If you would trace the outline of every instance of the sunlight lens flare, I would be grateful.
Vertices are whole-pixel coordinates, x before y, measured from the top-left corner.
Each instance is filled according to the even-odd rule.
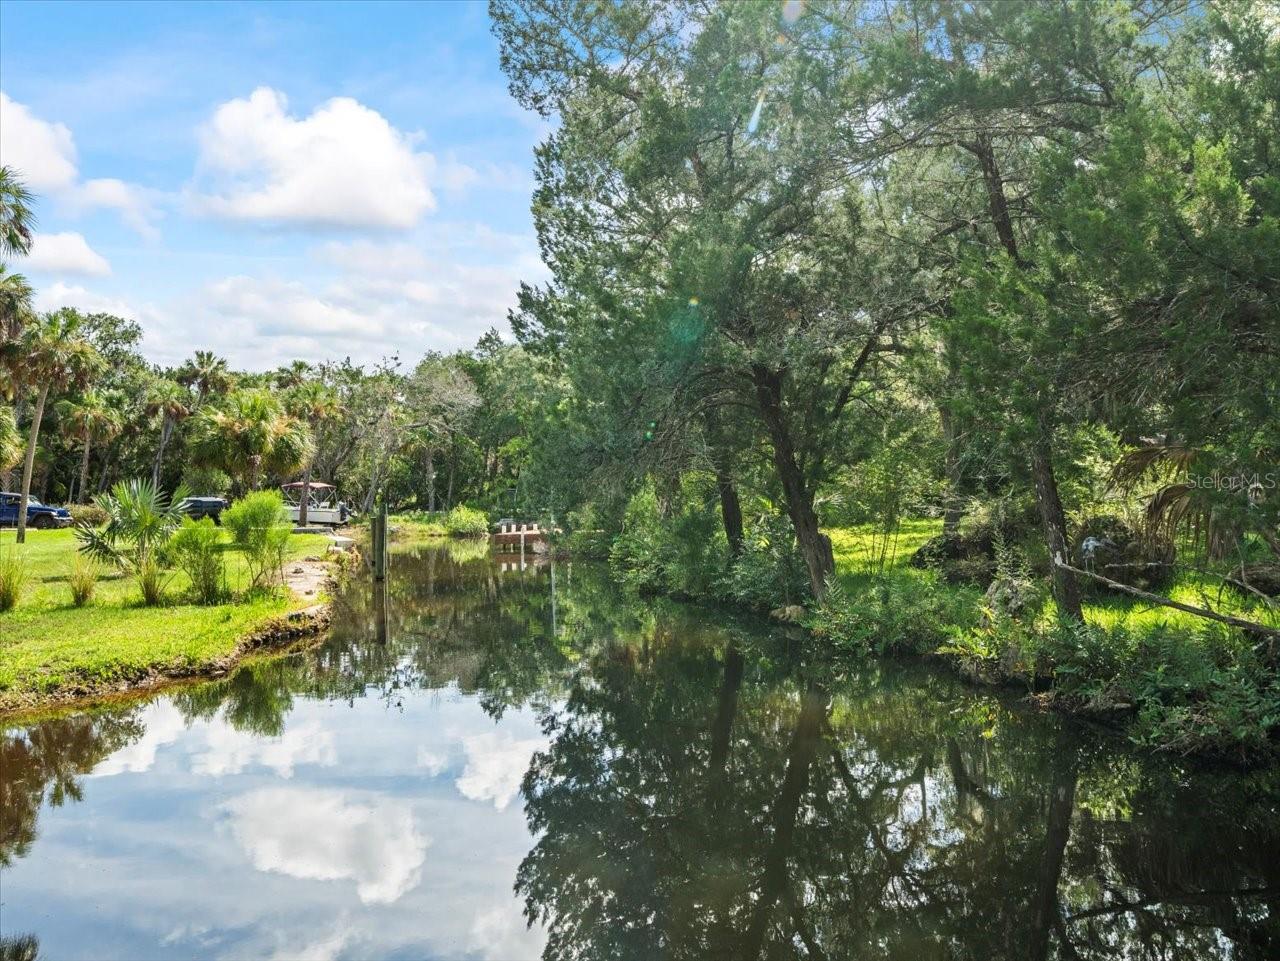
[[[804,4],[803,0],[785,0],[782,4],[782,18],[785,23],[790,24],[794,24],[803,13]]]

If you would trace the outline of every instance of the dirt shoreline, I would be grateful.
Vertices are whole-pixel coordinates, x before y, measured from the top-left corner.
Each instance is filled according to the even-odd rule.
[[[331,602],[325,601],[275,616],[240,638],[231,652],[215,660],[199,664],[155,666],[127,677],[66,687],[45,693],[25,692],[0,707],[0,723],[10,724],[33,716],[95,706],[148,695],[169,686],[223,677],[252,655],[283,654],[303,650],[321,641],[331,622]],[[332,561],[316,558],[287,562],[284,576],[285,586],[298,600],[305,600],[336,588],[339,569]]]

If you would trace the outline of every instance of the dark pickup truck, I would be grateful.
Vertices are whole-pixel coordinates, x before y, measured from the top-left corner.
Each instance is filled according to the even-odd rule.
[[[215,524],[220,524],[220,514],[228,507],[228,501],[222,497],[210,496],[190,496],[183,499],[178,505],[181,510],[193,519],[198,520],[205,517],[211,518]]]
[[[68,528],[73,522],[70,512],[65,508],[46,505],[33,497],[29,497],[27,505],[27,526],[36,529]],[[0,527],[16,527],[21,496],[17,493],[0,492]]]

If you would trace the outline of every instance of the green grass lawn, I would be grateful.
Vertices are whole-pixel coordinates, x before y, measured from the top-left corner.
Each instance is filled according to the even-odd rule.
[[[32,702],[32,696],[78,687],[100,686],[145,675],[153,670],[189,668],[219,660],[234,651],[240,638],[279,614],[314,603],[285,593],[213,606],[190,604],[188,579],[176,571],[167,583],[165,605],[145,608],[134,580],[106,567],[89,604],[77,609],[72,603],[67,577],[77,552],[73,531],[29,531],[26,545],[14,545],[14,531],[0,531],[0,551],[18,550],[26,568],[25,586],[16,608],[0,615],[0,710]],[[330,539],[324,535],[292,535],[288,551],[289,560],[324,554]],[[238,597],[248,585],[248,573],[239,552],[226,550],[227,585]]]
[[[897,533],[888,538],[870,526],[831,529],[827,531],[832,540],[838,579],[851,592],[867,585],[878,577],[893,579],[922,577],[923,572],[908,565],[912,554],[928,540],[941,533],[941,519],[906,520]],[[1109,628],[1123,626],[1138,630],[1164,625],[1180,628],[1204,627],[1206,621],[1194,615],[1125,595],[1090,592],[1084,603],[1085,620]],[[1222,588],[1220,580],[1210,575],[1183,571],[1170,587],[1157,593],[1183,603],[1266,623],[1267,617],[1262,605],[1245,598],[1236,591]],[[947,585],[946,590],[971,593],[975,604],[982,598],[980,588],[964,585]],[[1047,597],[1039,619],[1051,619],[1055,610],[1052,598]]]

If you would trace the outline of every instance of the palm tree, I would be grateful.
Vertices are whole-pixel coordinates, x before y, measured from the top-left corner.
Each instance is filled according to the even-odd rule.
[[[96,502],[108,514],[108,522],[100,529],[85,521],[78,525],[76,531],[81,551],[98,560],[114,563],[137,578],[145,604],[158,604],[162,593],[161,574],[161,552],[182,523],[184,513],[180,505],[189,492],[181,484],[170,498],[147,480],[119,481],[109,493],[97,497]]]
[[[43,316],[24,331],[20,347],[23,363],[18,373],[24,385],[38,390],[32,417],[25,458],[17,521],[17,543],[25,543],[26,515],[39,432],[50,390],[85,385],[101,367],[101,359],[95,349],[81,334],[82,318],[74,309],[65,308]]]
[[[31,229],[34,225],[34,216],[31,206],[33,197],[11,167],[0,165],[0,256],[23,256],[29,253],[32,239]]]
[[[294,360],[287,366],[283,366],[277,369],[272,376],[277,387],[290,390],[300,387],[307,379],[312,369],[310,364],[302,360]]]
[[[230,388],[233,378],[226,360],[217,356],[211,351],[197,350],[191,359],[185,362],[176,375],[178,382],[197,391],[196,406],[201,406],[210,395],[222,392]]]
[[[11,352],[7,349],[15,344],[32,312],[31,305],[33,290],[23,275],[11,272],[4,264],[0,264],[0,353],[0,363],[11,363],[17,358],[10,356],[4,356]]]
[[[34,225],[34,216],[31,208],[32,196],[9,166],[0,166],[0,256],[23,256],[29,253],[31,244],[31,229]],[[32,288],[21,274],[11,272],[0,262],[0,350],[7,354],[6,347],[11,347],[18,337],[31,312]],[[0,355],[0,364],[12,363],[14,358]]]
[[[290,393],[288,404],[290,411],[307,425],[313,439],[317,437],[321,425],[326,421],[335,417],[341,409],[334,393],[319,380],[303,381]],[[310,488],[314,463],[315,448],[313,442],[311,455],[307,457],[303,478],[298,523],[299,527],[307,527]]]
[[[196,415],[191,447],[193,459],[198,465],[222,470],[235,479],[241,491],[255,490],[264,471],[271,474],[290,474],[309,460],[312,452],[312,441],[306,424],[286,411],[277,396],[268,390],[252,388],[234,391],[217,407],[206,407]]]
[[[94,441],[106,442],[118,436],[123,428],[123,422],[119,412],[112,408],[101,393],[90,389],[78,400],[62,400],[57,406],[59,421],[65,433],[82,443],[83,448],[77,501],[85,504],[88,499],[88,473],[91,447]]]
[[[21,459],[23,450],[20,432],[17,427],[14,412],[10,407],[0,405],[0,488],[8,488],[11,470]]]
[[[152,485],[158,488],[165,450],[175,425],[187,417],[191,412],[191,399],[189,393],[176,381],[165,378],[159,378],[150,386],[145,397],[144,406],[148,416],[161,416],[161,432],[152,474]]]

